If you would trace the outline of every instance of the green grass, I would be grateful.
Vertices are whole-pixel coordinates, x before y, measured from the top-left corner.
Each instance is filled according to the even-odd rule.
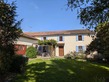
[[[41,59],[37,59],[29,61],[29,64],[28,62],[26,73],[22,75],[18,75],[14,80],[13,82],[105,82],[105,79],[109,80],[109,65],[105,64],[92,63],[83,61],[72,60],[60,59],[53,59],[49,60],[45,59],[47,60]]]

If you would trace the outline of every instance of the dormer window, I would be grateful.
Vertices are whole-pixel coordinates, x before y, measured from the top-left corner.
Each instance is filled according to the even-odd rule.
[[[63,36],[59,36],[59,41],[63,41]]]

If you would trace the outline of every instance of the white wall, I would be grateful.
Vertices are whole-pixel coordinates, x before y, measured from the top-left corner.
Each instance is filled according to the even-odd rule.
[[[64,55],[65,55],[70,52],[73,51],[71,52],[76,51],[76,46],[88,46],[86,45],[90,44],[91,40],[92,42],[92,37],[87,34],[85,34],[84,37],[84,41],[76,41],[76,35],[64,35],[63,38],[64,36],[64,41],[59,42],[58,40],[58,37],[60,36],[44,36],[48,38],[46,39],[53,39],[57,41],[58,41],[58,43],[64,43]],[[56,56],[59,56],[59,49],[60,48],[56,47]],[[41,37],[35,37],[40,40],[43,38]]]
[[[31,45],[35,46],[34,42],[35,43],[37,43],[37,40],[35,40],[23,37],[21,37],[14,43],[17,44],[27,45],[27,48],[29,46],[33,46]]]

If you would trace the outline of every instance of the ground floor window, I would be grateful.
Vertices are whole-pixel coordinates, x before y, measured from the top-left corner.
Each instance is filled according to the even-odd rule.
[[[78,46],[78,51],[81,52],[83,51],[83,46]]]
[[[76,46],[76,52],[82,52],[86,50],[85,47],[86,46]]]

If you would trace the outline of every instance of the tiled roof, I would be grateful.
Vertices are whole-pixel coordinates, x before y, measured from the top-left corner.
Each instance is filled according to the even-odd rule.
[[[22,33],[21,36],[24,37],[35,40],[39,40],[33,37],[33,36]]]
[[[45,36],[58,35],[64,35],[77,34],[96,34],[94,33],[96,32],[85,29],[84,30],[82,29],[80,30],[68,30],[60,31],[56,31],[42,32],[26,32],[24,33],[34,37],[37,36]]]

